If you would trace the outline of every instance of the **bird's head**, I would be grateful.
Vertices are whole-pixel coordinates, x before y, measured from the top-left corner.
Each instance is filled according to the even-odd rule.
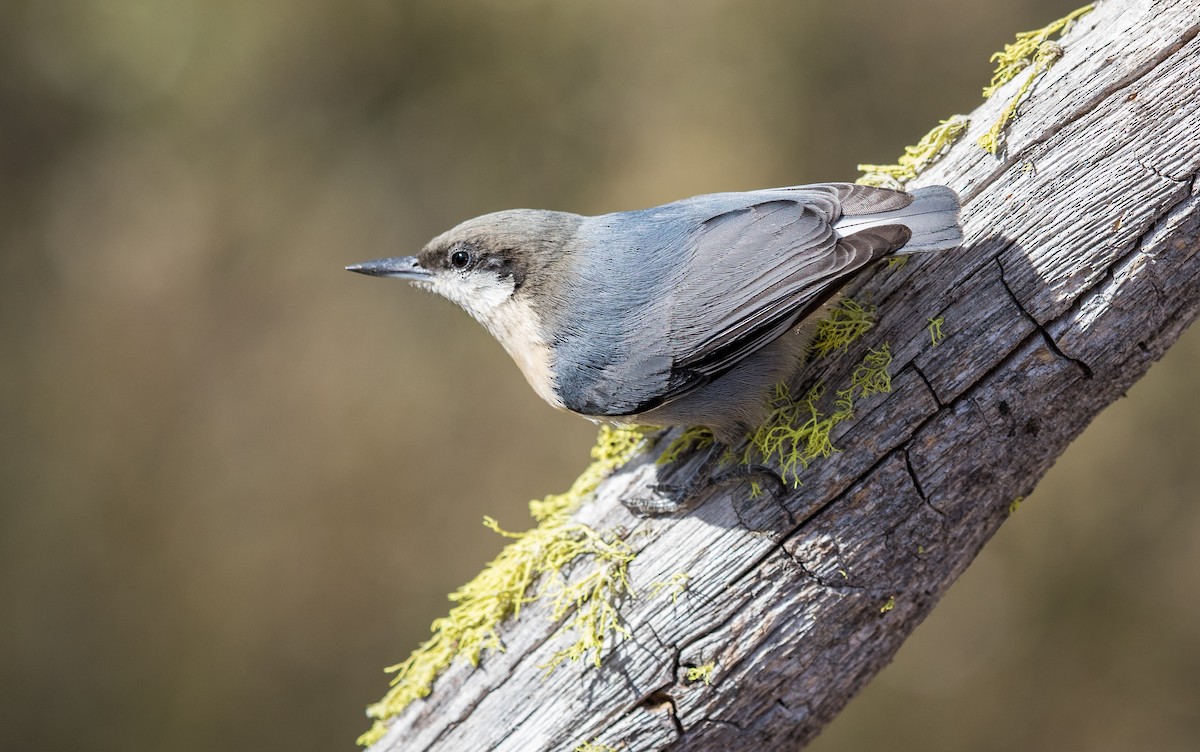
[[[368,275],[403,279],[440,295],[457,304],[491,330],[499,311],[517,299],[536,304],[538,296],[553,293],[551,269],[563,258],[581,219],[578,215],[538,210],[511,210],[484,215],[467,221],[433,239],[415,256],[389,257],[347,266],[348,270]]]

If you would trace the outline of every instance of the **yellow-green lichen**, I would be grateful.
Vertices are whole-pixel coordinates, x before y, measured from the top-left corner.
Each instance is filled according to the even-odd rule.
[[[686,668],[685,676],[687,681],[692,682],[702,681],[707,685],[711,685],[711,680],[715,667],[715,662],[710,662],[699,666]]]
[[[861,304],[851,298],[843,298],[838,305],[830,309],[825,317],[818,322],[814,336],[808,347],[809,353],[818,358],[823,358],[838,350],[844,351],[873,327],[876,319],[874,306]]]
[[[892,611],[895,607],[896,601],[894,596],[889,596],[888,600],[883,604],[880,609],[880,613],[886,613]]]
[[[889,256],[886,260],[888,270],[894,270],[902,268],[906,265],[910,257],[910,255]]]
[[[879,391],[890,391],[890,376],[886,370],[892,356],[885,344],[880,350],[871,352],[853,373],[850,387],[836,393],[833,413],[826,415],[817,404],[824,394],[824,387],[820,384],[799,400],[793,398],[786,383],[777,385],[770,399],[770,414],[765,423],[750,435],[748,445],[741,455],[727,454],[721,461],[748,464],[757,459],[780,462],[782,477],[799,486],[799,472],[817,457],[827,457],[836,450],[829,441],[829,433],[839,423],[852,415],[855,394],[862,396]],[[809,351],[814,358],[825,358],[836,352],[846,350],[875,326],[875,308],[845,297],[817,323]],[[688,452],[709,446],[714,440],[709,429],[696,427],[688,429],[672,442],[657,461],[660,465],[677,460]],[[761,493],[761,486],[753,481],[751,492],[754,498]]]
[[[599,668],[605,644],[620,635],[628,638],[630,632],[620,623],[619,604],[625,598],[634,596],[628,577],[628,565],[636,557],[631,548],[622,541],[612,536],[602,536],[587,526],[575,522],[571,527],[581,528],[580,537],[585,546],[566,553],[561,562],[550,562],[545,570],[558,581],[554,585],[552,618],[556,621],[574,612],[567,628],[577,636],[571,644],[559,650],[541,668],[551,671],[566,660],[576,661],[591,653],[593,665]],[[596,565],[575,582],[568,582],[561,572],[562,568],[584,554],[592,556]]]
[[[688,589],[690,582],[691,575],[682,572],[673,574],[667,581],[656,581],[651,583],[650,588],[650,595],[652,598],[657,597],[669,589],[672,604],[676,604],[678,597]]]
[[[686,429],[677,437],[673,440],[657,459],[655,463],[661,465],[673,462],[690,453],[712,446],[715,442],[714,435],[709,428],[701,426],[694,426]]]
[[[793,482],[794,486],[800,486],[799,473],[817,458],[830,456],[834,449],[828,437],[835,420],[834,416],[825,417],[816,404],[825,391],[823,385],[814,386],[803,399],[795,400],[786,384],[778,384],[771,400],[771,413],[767,421],[752,434],[742,459],[744,464],[751,464],[756,454],[765,461],[776,461],[779,465],[782,478]]]
[[[1011,516],[1015,514],[1019,509],[1024,501],[1025,496],[1016,496],[1010,503],[1008,507],[1008,515]]]
[[[847,403],[851,410],[856,399],[865,398],[877,393],[890,393],[892,388],[890,369],[892,358],[889,345],[885,342],[880,348],[869,350],[862,361],[856,368],[851,377],[851,387],[838,393],[839,400]]]
[[[983,90],[983,97],[989,98],[1026,68],[1032,66],[1032,70],[1013,97],[1004,108],[991,128],[976,141],[982,149],[994,155],[998,153],[1004,130],[1015,117],[1019,106],[1037,79],[1063,55],[1063,48],[1049,38],[1056,34],[1062,35],[1075,20],[1093,10],[1095,6],[1090,4],[1040,29],[1018,34],[1014,42],[1005,46],[1004,50],[993,55],[991,61],[996,63],[996,69],[990,83]]]
[[[891,392],[890,366],[892,358],[889,347],[886,343],[879,348],[870,350],[851,375],[850,386],[835,393],[831,412],[826,413],[820,405],[825,392],[824,384],[815,385],[802,399],[794,399],[786,384],[777,385],[771,401],[771,413],[767,421],[752,434],[741,459],[745,465],[757,459],[778,464],[782,480],[800,486],[799,474],[818,458],[827,457],[837,450],[832,444],[831,435],[836,426],[853,416],[856,402],[872,394]]]
[[[757,481],[751,481],[750,486],[750,499],[757,499],[762,493],[762,489],[761,484]]]
[[[899,158],[896,164],[888,165],[860,164],[857,168],[865,174],[856,181],[860,184],[898,189],[903,188],[905,183],[914,179],[931,164],[939,158],[969,127],[971,121],[965,115],[955,115],[943,121],[922,138],[915,146],[906,147],[904,155]]]
[[[931,341],[931,345],[935,347],[944,339],[944,335],[942,329],[944,322],[944,317],[940,317],[928,318],[929,323],[928,330],[930,334]]]
[[[616,620],[616,602],[629,591],[626,568],[634,556],[629,546],[614,536],[601,534],[588,526],[570,520],[570,516],[607,475],[639,451],[645,439],[640,431],[602,427],[597,444],[592,450],[593,462],[566,492],[530,502],[531,515],[539,522],[535,528],[523,533],[504,532],[492,518],[485,518],[485,525],[512,540],[480,574],[448,597],[457,605],[432,625],[432,636],[402,662],[386,670],[395,674],[385,697],[366,711],[375,721],[371,729],[358,739],[358,744],[369,745],[380,739],[387,729],[384,723],[413,701],[428,695],[436,677],[458,657],[476,666],[484,650],[504,650],[496,630],[502,621],[518,614],[522,605],[540,597],[553,601],[555,618],[563,618],[572,608],[576,609],[571,625],[579,635],[576,644],[564,649],[559,660],[585,655],[591,649],[598,654],[608,636],[623,631]],[[573,583],[561,571],[579,559],[587,559],[590,570],[573,572]],[[544,586],[536,593],[531,588],[542,578]]]
[[[618,748],[612,746],[607,744],[600,743],[596,740],[584,742],[574,748],[572,752],[619,752]]]

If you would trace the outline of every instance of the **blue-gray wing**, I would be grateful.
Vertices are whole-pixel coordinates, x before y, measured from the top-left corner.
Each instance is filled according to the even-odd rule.
[[[666,389],[652,400],[660,404],[682,395],[724,373],[743,358],[782,335],[827,301],[858,269],[903,245],[910,235],[903,225],[885,226],[843,238],[833,228],[845,209],[854,213],[899,208],[911,201],[910,196],[839,184],[746,193],[743,205],[725,210],[698,223],[690,239],[691,253],[686,270],[676,284],[666,286],[673,292],[663,310],[673,362]]]
[[[714,216],[699,224],[692,238],[692,254],[686,279],[673,288],[672,302],[668,310],[670,337],[678,375],[714,376],[789,329],[810,309],[827,299],[832,287],[877,256],[870,247],[841,243],[832,223],[842,215],[835,198],[809,191],[795,199],[772,198]]]
[[[699,197],[681,203],[662,221],[672,223],[672,231],[657,234],[670,239],[670,247],[657,248],[658,272],[653,303],[624,317],[626,328],[620,338],[623,355],[604,364],[602,378],[587,379],[586,389],[574,391],[587,402],[567,407],[586,414],[615,416],[640,413],[679,397],[723,374],[739,361],[779,337],[828,300],[847,279],[866,264],[902,246],[910,234],[903,225],[885,225],[842,238],[833,227],[844,211],[886,211],[907,205],[912,199],[907,194],[844,184],[829,184]]]

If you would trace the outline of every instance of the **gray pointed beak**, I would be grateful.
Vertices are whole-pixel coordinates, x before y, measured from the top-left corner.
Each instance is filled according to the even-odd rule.
[[[421,281],[430,279],[432,274],[422,266],[414,255],[403,257],[393,257],[373,260],[347,266],[346,270],[371,276],[397,278],[412,281]]]

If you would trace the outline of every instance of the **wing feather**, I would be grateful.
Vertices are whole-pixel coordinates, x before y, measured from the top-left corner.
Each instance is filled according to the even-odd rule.
[[[676,367],[713,376],[783,333],[815,303],[824,302],[835,284],[879,255],[868,243],[842,243],[831,225],[838,213],[798,200],[772,200],[722,214],[702,223],[692,238],[692,253],[689,278],[674,290],[670,311],[671,335]]]
[[[558,345],[564,356],[556,373],[564,406],[586,415],[635,415],[675,399],[723,374],[744,358],[775,340],[830,299],[849,277],[871,261],[900,248],[911,236],[904,225],[880,225],[842,238],[833,225],[843,216],[843,203],[856,214],[903,208],[913,197],[899,192],[840,183],[698,197],[641,214],[642,225],[596,218],[598,236],[610,239],[601,247],[626,248],[639,256],[622,267],[654,269],[655,274],[624,274],[620,285],[611,285],[613,274],[606,263],[590,266],[583,289],[606,290],[593,300],[574,301],[574,306],[596,306],[596,313],[582,319],[614,322],[608,312],[622,309],[619,328],[568,337]],[[637,233],[622,234],[620,228],[638,226]]]

